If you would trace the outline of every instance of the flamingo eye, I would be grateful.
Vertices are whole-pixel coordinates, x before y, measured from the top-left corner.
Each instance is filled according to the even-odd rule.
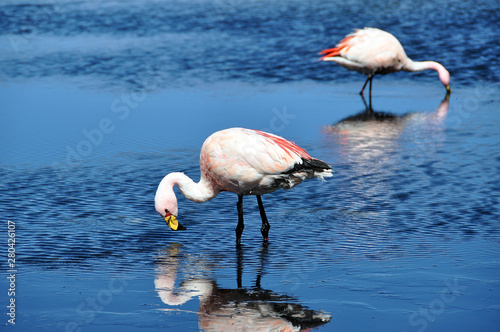
[[[170,216],[172,214],[167,210],[169,209],[165,209],[166,217]]]

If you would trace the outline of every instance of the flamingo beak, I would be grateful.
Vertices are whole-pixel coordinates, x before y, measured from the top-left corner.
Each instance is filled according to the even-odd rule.
[[[177,219],[174,215],[168,214],[164,219],[167,224],[171,229],[175,231],[180,230],[186,230],[186,228],[179,223]]]
[[[451,89],[450,85],[448,85],[444,88],[446,88],[447,94],[450,94],[452,90]]]

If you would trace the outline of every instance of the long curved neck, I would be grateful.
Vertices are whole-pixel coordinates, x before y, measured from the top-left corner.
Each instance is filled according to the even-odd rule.
[[[432,61],[413,61],[409,58],[404,67],[404,71],[415,72],[431,69],[439,72],[438,67],[440,67],[444,68],[443,66],[436,62]]]
[[[431,61],[413,61],[408,58],[403,68],[403,70],[410,72],[416,72],[420,71],[429,70],[429,69],[434,70],[438,73],[440,81],[444,86],[448,86],[450,83],[450,75],[444,66],[437,62]]]
[[[200,203],[205,202],[215,197],[219,192],[215,190],[212,184],[206,178],[202,176],[199,182],[195,183],[193,180],[183,173],[175,172],[176,173],[171,173],[164,177],[164,178],[160,183],[158,190],[167,191],[171,191],[173,194],[173,186],[176,185],[178,186],[182,194],[188,199],[195,202]]]

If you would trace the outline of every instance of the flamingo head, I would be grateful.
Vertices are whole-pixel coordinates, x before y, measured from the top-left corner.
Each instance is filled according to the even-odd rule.
[[[440,80],[443,85],[447,90],[447,94],[451,94],[450,79],[450,75],[448,71],[444,66],[437,62],[431,61],[412,61],[411,59],[407,58],[404,65],[403,70],[411,72],[415,72],[420,71],[431,69],[437,72]]]
[[[436,62],[433,62],[430,67],[432,69],[436,71],[437,71],[440,80],[443,85],[446,89],[447,90],[447,94],[451,93],[450,80],[450,75],[448,71],[445,67],[440,64]]]
[[[178,209],[177,199],[173,190],[174,183],[168,174],[160,183],[157,190],[155,197],[155,209],[162,217],[170,228],[175,231],[180,230],[185,230],[186,228],[179,223],[177,219]]]
[[[449,94],[451,93],[450,80],[450,75],[448,71],[443,67],[444,70],[442,72],[438,72],[441,83],[445,86],[448,95]]]

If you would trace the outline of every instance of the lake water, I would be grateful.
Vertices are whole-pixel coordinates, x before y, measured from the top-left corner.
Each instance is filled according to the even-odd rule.
[[[153,1],[91,1],[52,0],[44,2],[3,1],[0,5],[0,152],[0,203],[2,254],[0,286],[1,328],[23,331],[289,331],[309,329],[323,331],[497,331],[500,327],[500,111],[498,16],[498,2],[440,1],[418,4],[411,1],[393,1],[383,5],[365,1],[241,1],[237,0]],[[173,233],[154,210],[154,196],[158,183],[167,172],[182,171],[197,181],[199,177],[198,153],[205,138],[217,130],[236,126],[265,130],[295,141],[312,155],[331,164],[335,174],[325,182],[310,180],[289,191],[279,191],[262,197],[271,226],[269,245],[263,245],[257,203],[253,197],[244,198],[246,226],[241,247],[235,246],[236,194],[224,193],[204,204],[196,204],[179,195],[179,220],[188,230]],[[448,100],[435,72],[401,73],[373,79],[372,113],[357,94],[366,78],[335,65],[317,62],[319,50],[329,47],[355,27],[376,26],[394,33],[414,60],[438,60],[451,71],[453,93]],[[15,263],[7,256],[15,250]],[[7,242],[15,233],[15,245]]]

